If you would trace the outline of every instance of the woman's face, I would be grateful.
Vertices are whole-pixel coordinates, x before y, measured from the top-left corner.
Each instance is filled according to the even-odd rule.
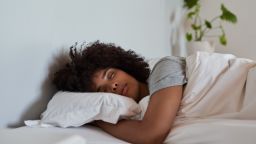
[[[98,92],[108,92],[117,94],[129,97],[134,99],[134,100],[138,99],[140,92],[140,83],[133,77],[127,73],[119,69],[113,68],[107,68],[105,69],[99,70],[94,74],[92,79],[93,83],[93,91]]]

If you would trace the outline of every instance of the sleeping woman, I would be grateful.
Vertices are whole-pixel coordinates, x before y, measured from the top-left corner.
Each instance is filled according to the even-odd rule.
[[[97,41],[87,45],[79,50],[74,46],[70,48],[70,54],[71,61],[61,69],[55,73],[53,81],[58,90],[78,92],[108,92],[131,98],[138,102],[146,96],[150,95],[150,100],[145,114],[143,120],[120,120],[116,125],[101,121],[95,121],[94,124],[110,134],[116,137],[131,143],[154,144],[163,143],[166,137],[170,131],[180,105],[183,94],[183,86],[187,82],[185,74],[185,61],[183,58],[170,56],[160,59],[155,65],[151,71],[147,62],[140,56],[133,51],[129,50],[125,50],[120,47],[113,44],[108,44]]]

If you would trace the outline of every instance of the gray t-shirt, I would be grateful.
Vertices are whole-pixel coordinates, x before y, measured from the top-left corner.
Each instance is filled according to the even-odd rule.
[[[171,86],[180,85],[184,85],[187,81],[185,74],[186,63],[184,58],[180,57],[171,56],[167,56],[162,58],[156,63],[152,69],[148,79],[148,84],[150,95],[150,96],[157,91],[164,88]]]

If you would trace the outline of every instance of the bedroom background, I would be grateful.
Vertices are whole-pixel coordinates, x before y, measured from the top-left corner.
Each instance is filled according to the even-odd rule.
[[[147,58],[153,58],[173,54],[171,48],[171,34],[172,27],[170,23],[171,12],[177,7],[181,5],[181,0],[110,0],[106,1],[94,0],[75,0],[71,1],[65,0],[25,0],[21,1],[17,0],[0,0],[0,45],[1,49],[0,56],[0,94],[1,98],[0,105],[0,127],[14,127],[22,125],[24,119],[36,119],[44,109],[49,98],[53,92],[48,77],[49,70],[56,54],[60,53],[62,49],[67,49],[76,42],[91,42],[97,40],[116,43],[126,49],[132,49],[139,53]],[[203,0],[202,12],[207,16],[216,15],[216,8],[222,2],[237,15],[239,22],[235,25],[225,25],[226,30],[229,40],[228,46],[225,48],[216,44],[217,52],[227,53],[231,53],[241,57],[246,57],[256,60],[256,50],[253,42],[256,37],[254,27],[256,23],[256,19],[252,15],[256,11],[253,7],[256,3],[255,1],[246,0],[242,1],[219,0],[211,1]]]

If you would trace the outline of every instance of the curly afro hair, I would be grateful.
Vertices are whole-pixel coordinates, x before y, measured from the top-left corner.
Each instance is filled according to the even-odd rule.
[[[76,45],[70,47],[69,56],[71,61],[67,63],[64,67],[55,73],[53,77],[53,83],[58,90],[80,92],[92,92],[92,75],[99,70],[107,68],[116,68],[124,71],[132,76],[137,80],[143,83],[147,83],[147,80],[150,72],[148,63],[145,62],[144,58],[135,53],[134,51],[130,50],[125,51],[124,49],[111,43],[107,44],[98,41],[82,46],[78,51]]]

